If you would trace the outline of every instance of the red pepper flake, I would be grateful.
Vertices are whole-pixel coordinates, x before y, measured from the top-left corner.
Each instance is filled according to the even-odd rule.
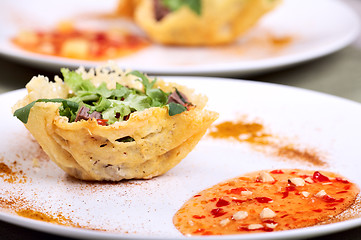
[[[211,214],[212,214],[214,218],[222,216],[226,214],[226,212],[221,208],[215,208],[217,209],[213,209],[211,210]]]
[[[246,200],[233,199],[232,202],[234,202],[238,204],[240,204],[246,202]]]
[[[266,197],[256,197],[255,199],[260,203],[268,203],[274,201],[270,198]]]
[[[327,182],[331,180],[326,176],[322,174],[318,171],[315,171],[313,175],[313,180],[316,181],[316,180],[320,182]]]
[[[269,184],[272,184],[273,185],[277,183],[277,180],[274,180],[274,181]]]
[[[282,199],[283,199],[288,197],[289,193],[288,191],[284,191],[286,192],[282,192],[282,196],[283,194]]]
[[[283,215],[279,218],[284,218],[288,216],[288,214],[284,214],[286,215]]]
[[[332,207],[334,208],[326,208],[326,210],[336,210],[336,207]]]
[[[239,226],[238,229],[240,231],[252,231],[249,229],[247,228],[249,227]]]
[[[284,189],[288,192],[297,190],[296,189],[296,186],[294,185],[289,185],[291,186],[288,186]]]
[[[239,231],[247,231],[247,232],[259,230],[265,230],[265,228],[253,229],[249,229],[248,227],[240,226],[238,228]]]
[[[208,201],[212,202],[215,202],[217,199],[218,198],[213,198]]]
[[[333,204],[328,204],[325,206],[330,207],[337,206],[339,204],[337,203],[331,203]]]
[[[300,177],[304,179],[308,178],[309,177],[311,176],[307,175],[301,175],[298,177]]]
[[[204,215],[198,216],[200,215],[193,215],[192,217],[196,219],[203,219],[206,217]]]
[[[275,170],[274,170],[269,173],[276,174],[281,174],[285,173],[281,170],[277,170],[279,169]]]
[[[343,191],[336,192],[336,194],[341,194],[349,192],[345,190]]]
[[[223,199],[219,199],[217,203],[216,204],[217,208],[218,207],[228,206],[230,203],[230,202]]]
[[[348,181],[348,180],[338,177],[336,177],[336,181],[341,182],[346,184],[351,182]]]
[[[266,232],[273,232],[274,230],[275,229],[271,228],[266,227],[261,230],[264,230]]]
[[[336,199],[328,195],[324,195],[322,198],[325,202],[329,203],[338,202],[343,202],[344,200],[344,198]]]
[[[277,224],[277,222],[271,219],[270,219],[263,220],[264,223]]]
[[[98,124],[98,125],[107,126],[108,125],[107,121],[108,123],[108,119],[96,119]]]
[[[247,189],[243,187],[238,187],[240,188],[234,188],[232,189],[227,191],[227,194],[241,194],[241,192],[246,191],[247,191]]]
[[[349,190],[351,187],[351,185],[348,185],[344,187],[345,190]]]
[[[322,212],[322,209],[315,209],[311,211],[318,212]]]
[[[200,197],[202,195],[196,194],[198,195],[194,195],[193,197]]]

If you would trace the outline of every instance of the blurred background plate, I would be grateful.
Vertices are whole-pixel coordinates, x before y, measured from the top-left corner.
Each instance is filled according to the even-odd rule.
[[[353,10],[346,6],[343,2],[335,0],[284,0],[283,4],[267,15],[245,36],[232,45],[220,47],[167,47],[154,44],[134,54],[115,60],[122,68],[135,69],[152,74],[202,75],[225,76],[237,75],[241,76],[273,70],[296,64],[327,55],[341,49],[351,43],[357,36],[359,32],[359,21]],[[69,0],[57,1],[35,0],[30,2],[26,0],[2,0],[0,12],[0,54],[21,62],[43,68],[54,69],[61,67],[70,67],[74,68],[80,65],[91,67],[101,64],[103,62],[77,60],[58,57],[47,56],[23,51],[12,44],[11,39],[22,29],[40,29],[54,27],[59,21],[72,19],[81,25],[99,28],[106,28],[110,26],[123,26],[137,30],[127,22],[121,19],[111,18],[98,18],[103,14],[109,14],[115,11],[117,4],[115,0],[100,1],[92,0],[81,0],[73,1]]]

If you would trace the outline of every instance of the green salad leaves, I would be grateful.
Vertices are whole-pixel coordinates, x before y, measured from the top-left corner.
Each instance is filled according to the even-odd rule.
[[[35,101],[34,101],[22,108],[18,109],[14,112],[14,116],[15,116],[21,121],[26,124],[28,120],[29,112],[30,114],[30,109],[34,106],[36,102],[47,102],[62,103],[62,105],[60,109],[60,115],[68,117],[70,119],[75,119],[75,114],[80,106],[76,103],[68,100],[62,99],[39,99]]]
[[[157,79],[150,81],[148,77],[137,71],[127,73],[137,77],[144,87],[144,91],[127,87],[117,83],[115,89],[108,89],[105,82],[96,87],[90,80],[84,80],[80,74],[74,71],[70,71],[69,69],[63,68],[61,72],[64,78],[64,82],[68,85],[72,92],[67,99],[39,99],[14,112],[14,116],[24,123],[27,123],[30,110],[36,102],[56,102],[61,103],[59,110],[60,116],[66,116],[70,122],[74,122],[80,108],[85,107],[89,109],[88,113],[97,112],[101,113],[102,119],[106,119],[108,124],[112,124],[118,121],[128,120],[129,114],[136,111],[141,111],[153,107],[167,107],[170,117],[188,110],[187,107],[181,104],[173,102],[168,102],[168,98],[171,93],[166,93],[158,88],[154,88]]]
[[[161,3],[170,10],[173,11],[175,11],[184,6],[186,6],[188,7],[194,12],[198,15],[201,15],[201,0],[161,0]]]

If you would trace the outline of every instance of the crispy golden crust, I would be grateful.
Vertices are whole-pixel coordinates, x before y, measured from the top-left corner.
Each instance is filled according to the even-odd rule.
[[[195,94],[189,89],[177,85],[189,98],[197,106],[191,110],[169,117],[167,108],[152,108],[131,114],[128,121],[120,122],[107,126],[99,126],[95,120],[82,121],[71,123],[64,117],[59,116],[59,103],[46,103],[42,102],[36,103],[30,112],[28,123],[24,125],[32,134],[52,160],[67,173],[77,178],[85,180],[106,180],[117,181],[123,179],[148,179],[163,174],[181,161],[196,145],[211,124],[218,117],[217,113],[209,111],[203,109],[207,100],[204,96]],[[40,89],[35,86],[52,86],[53,91],[48,91],[52,98],[63,97],[65,85],[60,82],[50,84],[45,77],[35,77],[27,86],[29,94],[15,105],[14,110],[27,104],[39,98],[48,98],[46,93],[39,93]],[[104,73],[104,79],[110,86],[117,82],[138,85],[133,76],[126,76],[122,73],[116,77],[118,71],[114,72],[112,77]],[[92,72],[82,74],[91,79],[90,75],[97,76],[92,82],[99,82],[102,77],[101,69],[98,69],[96,74]],[[158,86],[166,91],[175,86],[158,80]],[[121,142],[116,139],[131,136],[136,141],[130,142]]]
[[[120,1],[118,12],[122,15],[132,16],[136,24],[140,26],[148,35],[154,41],[162,44],[175,45],[187,45],[191,46],[202,45],[214,45],[227,44],[233,41],[248,30],[266,13],[270,11],[282,1],[280,0],[202,0],[202,13],[200,17],[186,6],[174,12],[170,13],[160,21],[156,21],[154,14],[154,5],[152,0],[132,0],[127,3]],[[128,14],[130,10],[133,14]]]
[[[118,3],[116,11],[117,14],[125,17],[132,18],[134,17],[134,12],[139,0],[119,0]]]

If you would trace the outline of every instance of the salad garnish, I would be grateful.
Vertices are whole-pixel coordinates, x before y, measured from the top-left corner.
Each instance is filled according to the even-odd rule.
[[[19,109],[14,112],[14,116],[24,123],[27,123],[30,111],[36,102],[52,102],[61,103],[59,110],[59,114],[68,118],[68,122],[73,122],[95,118],[99,125],[108,125],[120,121],[124,121],[128,120],[130,114],[136,111],[142,111],[148,108],[155,107],[167,107],[169,116],[173,116],[188,110],[190,106],[193,106],[178,89],[168,94],[159,88],[154,88],[157,79],[151,80],[145,75],[135,70],[127,74],[136,76],[143,86],[143,91],[134,88],[130,88],[117,83],[115,89],[108,89],[105,81],[97,87],[89,80],[82,78],[81,74],[63,67],[61,70],[65,83],[72,90],[67,99],[38,99]]]
[[[201,5],[201,0],[161,0],[162,5],[166,7],[170,10],[173,11],[175,11],[184,6],[186,6],[188,7],[194,12],[198,15],[201,15],[201,9],[202,3]]]

